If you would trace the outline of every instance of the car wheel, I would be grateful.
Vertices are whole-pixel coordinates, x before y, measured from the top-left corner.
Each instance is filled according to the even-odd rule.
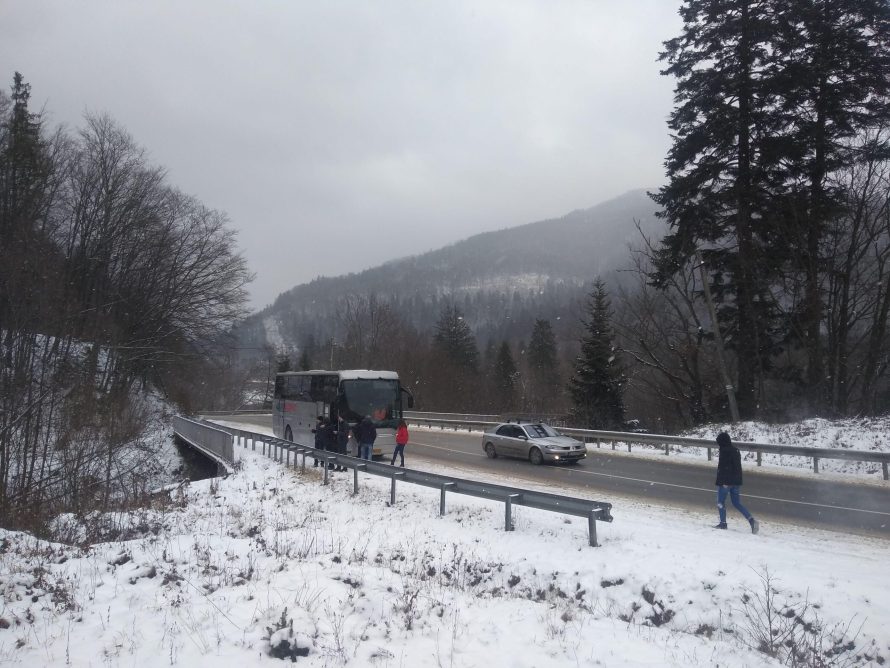
[[[492,442],[486,443],[484,448],[487,456],[492,459],[499,457]]]
[[[532,464],[537,465],[541,465],[544,460],[541,450],[534,446],[529,453],[529,460]]]
[[[284,436],[286,441],[293,442],[293,435],[290,426],[286,427]]]

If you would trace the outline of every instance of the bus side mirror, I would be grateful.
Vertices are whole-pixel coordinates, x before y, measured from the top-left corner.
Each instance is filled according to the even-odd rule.
[[[410,391],[403,387],[402,386],[401,392],[407,395],[407,407],[410,409],[414,407],[414,399],[413,395]]]

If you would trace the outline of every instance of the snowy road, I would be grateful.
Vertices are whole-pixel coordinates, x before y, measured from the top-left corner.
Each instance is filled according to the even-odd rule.
[[[491,461],[483,454],[480,434],[420,429],[415,429],[406,452],[407,466],[423,469],[422,461],[458,466],[491,474],[502,474],[531,483],[557,485],[571,494],[614,503],[616,495],[646,501],[665,507],[674,506],[699,510],[712,508],[716,519],[714,482],[716,461],[709,464],[668,459],[660,456],[629,455],[609,450],[591,451],[587,459],[574,466],[550,466],[534,467],[527,462],[500,458]],[[768,471],[747,465],[744,475],[743,501],[755,516],[763,520],[773,519],[800,525],[890,538],[890,485],[859,483],[853,475],[848,483],[833,476],[791,471],[785,474],[774,469]],[[230,416],[225,420],[270,429],[270,416]],[[730,508],[728,515],[730,523],[743,521],[735,509]]]

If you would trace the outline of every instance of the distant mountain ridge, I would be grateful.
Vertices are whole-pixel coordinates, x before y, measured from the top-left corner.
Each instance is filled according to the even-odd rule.
[[[433,327],[444,302],[454,301],[461,309],[481,344],[491,337],[510,340],[529,336],[521,330],[532,325],[535,317],[555,318],[577,305],[597,276],[614,283],[616,270],[630,266],[629,245],[641,243],[636,221],[647,236],[661,238],[666,226],[655,215],[657,207],[641,188],[589,208],[572,212],[562,217],[481,233],[436,250],[391,261],[364,271],[336,277],[323,277],[281,293],[274,303],[249,319],[241,331],[242,340],[257,346],[268,342],[298,350],[310,336],[317,342],[324,341],[335,333],[338,303],[348,295],[374,295],[391,303],[400,315],[423,332]],[[264,331],[272,318],[276,332],[271,338]]]

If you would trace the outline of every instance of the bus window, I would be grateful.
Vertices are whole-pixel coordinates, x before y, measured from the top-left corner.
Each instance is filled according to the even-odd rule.
[[[335,375],[324,376],[323,395],[323,401],[327,404],[331,404],[335,403],[338,394],[339,378]]]
[[[348,419],[353,420],[359,420],[368,415],[379,426],[390,426],[388,422],[393,422],[401,416],[399,411],[400,403],[399,384],[397,380],[358,379],[343,381],[343,390]]]
[[[275,399],[282,399],[286,398],[287,378],[286,376],[278,375],[275,380],[275,384],[274,395]]]
[[[298,376],[299,384],[297,391],[298,393],[295,398],[300,401],[311,401],[310,392],[311,378],[304,376]]]
[[[285,398],[291,400],[295,400],[299,399],[301,381],[302,379],[298,376],[289,376],[287,379],[287,388]]]

